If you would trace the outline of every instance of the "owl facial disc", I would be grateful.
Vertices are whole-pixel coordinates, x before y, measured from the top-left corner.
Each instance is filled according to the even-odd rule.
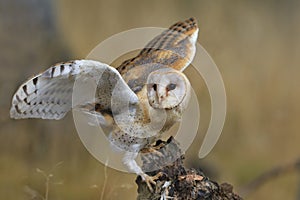
[[[190,95],[190,84],[186,76],[182,73],[173,69],[169,68],[165,68],[163,69],[157,70],[151,73],[148,78],[147,83],[147,90],[148,100],[151,107],[159,109],[171,109],[181,105],[185,107]]]

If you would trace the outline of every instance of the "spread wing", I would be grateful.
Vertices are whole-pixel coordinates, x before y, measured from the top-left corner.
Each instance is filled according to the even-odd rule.
[[[116,85],[120,98],[129,99],[129,103],[134,104],[138,102],[137,96],[130,89],[116,69],[100,62],[88,60],[77,60],[68,62],[56,64],[45,71],[23,83],[15,93],[12,100],[12,106],[10,112],[11,117],[16,119],[25,118],[59,119],[65,116],[66,113],[72,109],[72,97],[74,82],[79,79],[93,81],[97,84],[96,92],[93,101],[103,110],[111,110],[111,98]]]
[[[195,45],[197,40],[198,32],[199,31],[196,20],[193,17],[182,22],[178,22],[173,25],[149,42],[141,52],[135,57],[131,59],[124,61],[117,69],[122,75],[132,68],[136,66],[141,65],[152,63],[159,63],[175,69],[182,71],[190,64],[194,57],[196,49]]]

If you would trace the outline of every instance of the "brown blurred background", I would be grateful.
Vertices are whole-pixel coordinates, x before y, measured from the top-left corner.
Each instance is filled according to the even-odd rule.
[[[83,58],[100,42],[112,35],[132,28],[143,27],[167,27],[175,22],[193,16],[197,18],[200,28],[199,41],[213,58],[222,74],[227,92],[228,110],[224,129],[220,139],[213,151],[204,159],[199,161],[197,154],[210,117],[209,98],[204,86],[198,91],[201,110],[201,127],[197,138],[187,153],[187,165],[198,168],[204,168],[216,181],[232,183],[237,191],[260,174],[276,166],[291,162],[299,157],[299,145],[300,93],[299,88],[300,62],[300,2],[296,0],[283,1],[275,0],[230,1],[188,0],[143,1],[139,0],[124,1],[120,0],[107,1],[93,0],[86,1],[70,0],[26,0],[0,0],[0,61],[1,65],[0,84],[0,199],[41,199],[39,195],[44,196],[46,180],[41,172],[36,172],[37,167],[48,174],[53,174],[49,183],[49,199],[124,199],[134,199],[136,191],[135,176],[107,169],[90,155],[81,143],[75,129],[71,114],[61,121],[25,120],[12,120],[8,117],[11,98],[18,86],[29,77],[57,62],[70,59]],[[272,180],[253,192],[247,199],[297,199],[297,189],[300,190],[300,175],[295,172],[291,172]],[[188,75],[193,74],[187,70]]]

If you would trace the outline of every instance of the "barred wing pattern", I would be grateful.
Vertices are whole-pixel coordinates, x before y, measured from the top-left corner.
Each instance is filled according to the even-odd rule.
[[[12,106],[10,112],[11,117],[16,119],[27,118],[58,119],[56,120],[63,118],[67,112],[71,110],[72,106],[72,95],[74,83],[77,78],[90,79],[94,79],[97,84],[97,93],[95,94],[95,98],[103,110],[110,109],[111,104],[110,103],[113,90],[117,83],[119,88],[122,88],[122,98],[130,99],[130,103],[138,103],[138,98],[130,89],[116,69],[100,62],[88,60],[76,60],[63,63],[59,63],[53,66],[36,76],[30,79],[20,86],[14,95],[12,101]]]
[[[157,63],[171,67],[177,70],[182,71],[190,64],[194,57],[196,50],[196,46],[195,46],[197,39],[199,30],[195,18],[191,18],[182,22],[178,22],[173,25],[149,42],[141,51],[135,58],[129,59],[125,61],[117,68],[121,75],[125,74],[131,69],[139,65],[142,65],[150,63]]]

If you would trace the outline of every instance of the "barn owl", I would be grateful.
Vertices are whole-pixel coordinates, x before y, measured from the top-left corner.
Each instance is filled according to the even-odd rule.
[[[13,96],[10,117],[17,119],[26,118],[61,119],[73,108],[72,101],[72,95],[74,83],[78,78],[93,80],[97,85],[95,98],[88,102],[84,102],[75,107],[80,110],[96,117],[100,125],[109,128],[109,139],[113,145],[126,152],[123,159],[124,164],[133,172],[141,176],[151,190],[151,184],[155,184],[154,178],[143,172],[135,160],[138,153],[152,143],[181,119],[182,114],[189,102],[191,86],[189,80],[182,72],[191,62],[195,54],[196,49],[195,45],[198,34],[198,27],[195,19],[191,18],[184,21],[176,23],[149,42],[136,57],[125,61],[118,67],[114,68],[101,62],[90,60],[77,60],[55,64],[48,69],[22,84]]]

